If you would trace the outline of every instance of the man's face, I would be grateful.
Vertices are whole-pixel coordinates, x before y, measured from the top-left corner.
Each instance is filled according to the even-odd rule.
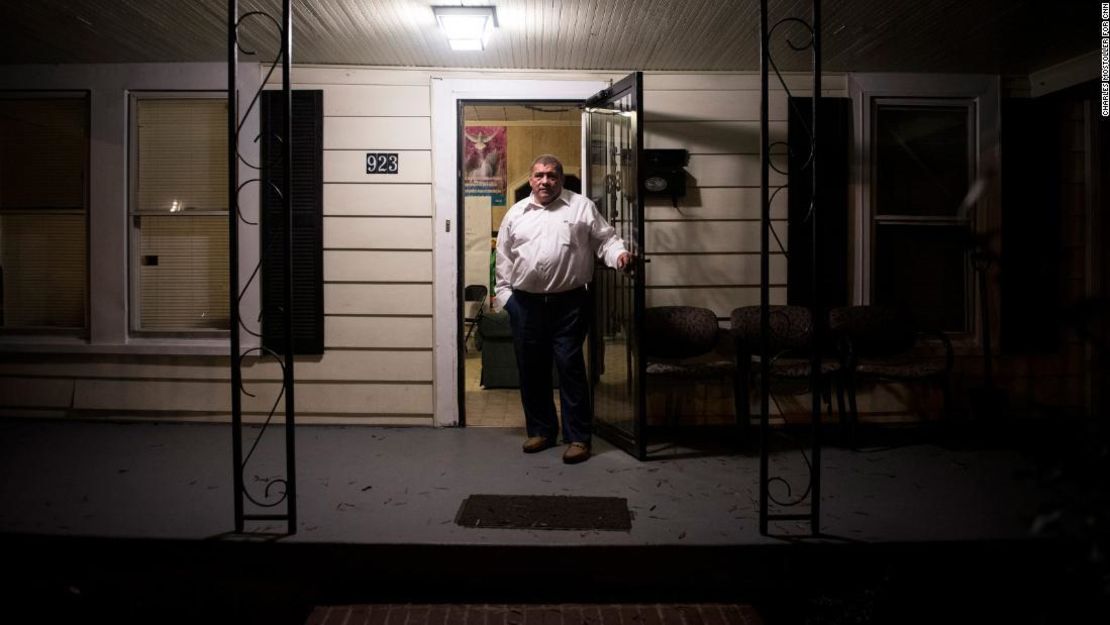
[[[564,181],[554,164],[537,163],[533,166],[529,181],[533,195],[540,204],[547,205],[561,194]]]

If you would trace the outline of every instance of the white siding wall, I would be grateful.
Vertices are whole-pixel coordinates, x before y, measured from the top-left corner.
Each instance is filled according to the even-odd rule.
[[[433,217],[430,71],[305,67],[293,70],[294,88],[324,90],[324,205],[325,355],[297,360],[297,416],[309,422],[432,424],[433,405]],[[687,148],[690,152],[689,170],[694,182],[677,210],[666,200],[650,199],[647,209],[648,305],[687,304],[710,307],[723,317],[734,307],[758,301],[759,97],[757,74],[648,74],[645,86],[645,141],[648,148]],[[228,417],[230,392],[226,356],[131,355],[124,349],[113,355],[6,354],[0,357],[0,414],[89,414],[223,420]],[[249,389],[259,397],[244,401],[249,421],[263,419],[276,394],[281,371],[272,363],[249,363],[244,372]],[[401,175],[368,177],[363,166],[365,151],[399,151]],[[781,87],[770,94],[773,141],[786,136],[786,99]],[[779,253],[772,260],[772,298],[785,300],[786,264]],[[785,242],[786,192],[775,199],[774,212],[779,237]],[[844,76],[826,76],[827,96],[847,93]],[[469,77],[472,73],[437,71],[436,77]],[[499,74],[496,78],[537,78],[537,74]],[[804,79],[790,85],[805,95]]]
[[[647,266],[647,305],[694,305],[712,309],[725,319],[733,308],[759,303],[760,195],[760,83],[758,74],[647,74],[644,87],[645,148],[685,148],[689,153],[687,194],[675,209],[669,198],[651,197],[646,201],[645,249],[652,261]],[[772,142],[787,140],[787,94],[773,77],[769,94],[769,123]],[[786,303],[786,259],[772,238],[771,279],[771,303]],[[788,245],[786,234],[788,197],[785,190],[775,196],[772,207],[773,228],[784,246]],[[823,77],[823,95],[843,97],[848,92],[844,74]],[[787,76],[787,84],[794,95],[810,95],[812,83],[808,76]],[[772,169],[770,181],[772,186],[785,184],[785,177]]]
[[[431,179],[430,76],[425,72],[312,69],[296,69],[293,88],[324,90],[324,237],[325,355],[297,360],[297,417],[306,422],[324,422],[431,425],[433,412]],[[121,345],[114,354],[0,354],[0,413],[24,415],[89,415],[207,420],[227,420],[230,410],[229,360],[222,356],[137,355]],[[245,388],[257,397],[244,397],[244,411],[247,421],[264,420],[280,389],[281,370],[275,363],[248,360],[244,369]],[[363,165],[365,151],[399,151],[401,174],[368,182]]]
[[[323,90],[324,112],[324,255],[325,351],[315,393],[305,402],[314,402],[311,413],[380,423],[397,422],[432,424],[433,407],[433,318],[432,156],[430,78],[429,72],[297,67],[292,73],[293,89]],[[365,174],[366,151],[399,152],[399,174],[373,176]],[[313,392],[312,384],[297,393]]]

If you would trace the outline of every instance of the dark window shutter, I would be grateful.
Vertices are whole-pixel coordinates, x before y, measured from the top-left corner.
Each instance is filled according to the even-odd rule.
[[[293,138],[292,214],[293,226],[292,246],[293,336],[295,354],[322,354],[324,349],[323,252],[322,248],[323,216],[322,194],[323,176],[323,91],[296,90],[292,92]],[[286,270],[283,254],[283,243],[286,228],[280,191],[285,174],[282,134],[285,129],[281,91],[264,91],[261,101],[262,135],[261,148],[262,178],[261,222],[260,227],[262,264],[261,269],[263,346],[280,354],[284,352],[284,278]]]
[[[1064,254],[1061,217],[1065,212],[1065,157],[1071,157],[1066,148],[1064,131],[1067,127],[1068,111],[1051,96],[1036,99],[1010,98],[1001,100],[1001,181],[1002,202],[1001,206],[1000,325],[999,349],[1008,354],[1053,353],[1059,348],[1062,298],[1061,259]]]
[[[821,257],[818,270],[823,308],[848,305],[848,279],[850,268],[848,254],[848,190],[851,100],[847,98],[822,98],[819,114],[817,160],[820,192],[817,223]],[[812,170],[807,164],[810,148],[810,127],[812,123],[812,98],[790,97],[789,102],[788,133],[789,154],[788,163],[788,274],[787,297],[789,305],[812,305],[812,244],[813,238],[812,223],[808,218],[812,185]]]

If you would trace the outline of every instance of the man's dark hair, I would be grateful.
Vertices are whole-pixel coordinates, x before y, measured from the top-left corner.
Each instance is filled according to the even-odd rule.
[[[554,166],[560,177],[564,177],[563,165],[559,158],[551,154],[541,154],[534,160],[530,168],[530,172],[534,168],[536,164],[541,164]]]

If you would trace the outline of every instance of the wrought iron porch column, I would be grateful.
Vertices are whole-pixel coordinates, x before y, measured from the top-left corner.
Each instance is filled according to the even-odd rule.
[[[821,376],[824,329],[827,323],[818,280],[819,255],[820,251],[816,227],[818,214],[817,124],[821,92],[820,35],[820,0],[813,0],[811,23],[797,17],[782,18],[768,28],[768,0],[760,0],[760,136],[761,171],[760,176],[761,224],[760,273],[760,422],[759,529],[761,534],[768,535],[770,521],[809,521],[812,535],[820,534],[821,454]],[[769,470],[769,427],[771,361],[774,356],[770,352],[770,278],[771,202],[782,187],[770,192],[770,171],[773,167],[779,173],[788,174],[773,165],[769,128],[769,103],[768,99],[769,71],[773,71],[787,95],[788,106],[792,106],[790,89],[775,63],[769,46],[775,30],[784,24],[800,25],[809,31],[810,40],[804,46],[787,39],[790,48],[796,52],[811,48],[811,64],[813,76],[812,115],[809,128],[809,153],[806,163],[811,169],[812,180],[810,205],[807,217],[812,229],[812,297],[810,310],[813,327],[810,364],[811,422],[811,460],[801,451],[809,471],[807,487],[802,495],[790,501],[780,501],[770,494],[769,486],[772,481],[786,482],[784,478],[771,476]],[[809,512],[798,514],[770,514],[769,507],[772,502],[784,507],[800,504],[809,499]],[[785,423],[783,431],[789,432]]]
[[[291,250],[293,229],[291,180],[292,176],[292,125],[290,72],[292,40],[292,0],[284,0],[281,23],[263,11],[252,11],[240,16],[238,0],[228,0],[228,88],[229,292],[230,358],[235,532],[244,533],[246,521],[287,521],[286,534],[295,534],[297,525],[295,463],[294,354],[292,312]],[[270,130],[281,134],[285,175],[280,189],[274,189],[282,199],[284,230],[281,252],[284,258],[284,295],[281,309],[284,328],[284,350],[280,355],[264,346],[243,349],[239,333],[245,332],[261,340],[262,334],[247,325],[241,317],[240,300],[259,274],[264,256],[270,253],[270,241],[261,242],[259,260],[246,284],[239,285],[239,228],[241,224],[258,226],[243,216],[239,201],[240,192],[248,184],[273,184],[258,175],[240,183],[239,168],[241,164],[260,171],[261,164],[252,164],[239,153],[239,136],[245,122],[260,100],[263,86],[272,74],[279,60],[282,65],[282,100],[283,128]],[[255,353],[262,359],[269,357],[277,361],[282,371],[281,391],[245,457],[243,451],[242,395],[254,396],[243,387],[242,360]],[[276,28],[280,43],[277,55],[241,117],[237,90],[239,53],[241,49],[240,29],[247,18],[264,18]],[[285,475],[255,480],[265,484],[262,497],[253,494],[244,479],[244,472],[265,434],[283,396],[284,400],[284,445]],[[269,509],[285,504],[285,513],[267,514],[245,510],[247,501],[257,509]],[[281,487],[279,492],[271,493],[274,486]],[[255,54],[244,49],[244,54]]]

